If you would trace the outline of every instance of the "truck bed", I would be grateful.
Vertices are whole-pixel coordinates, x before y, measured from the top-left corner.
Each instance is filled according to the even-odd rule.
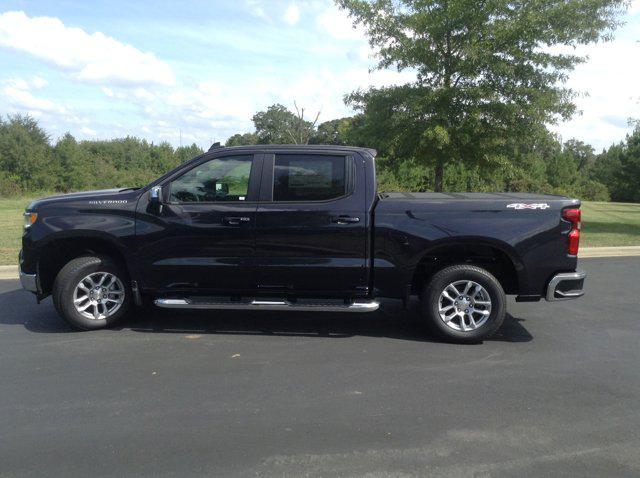
[[[382,284],[406,283],[412,279],[401,275],[403,271],[414,271],[422,254],[444,247],[465,247],[468,254],[484,254],[489,248],[507,256],[514,266],[519,277],[517,289],[520,296],[541,297],[550,278],[559,271],[575,271],[577,258],[567,254],[567,236],[572,224],[562,219],[562,210],[569,207],[579,208],[581,201],[561,196],[525,193],[389,193],[380,195],[374,210],[375,221],[374,236],[375,251],[374,255],[376,284],[382,289]]]
[[[422,201],[463,200],[494,200],[492,201],[509,200],[538,201],[543,200],[551,201],[562,200],[567,200],[568,198],[563,196],[527,193],[501,193],[497,192],[491,193],[464,192],[464,193],[453,192],[449,193],[423,192],[394,192],[390,193],[382,193],[379,195],[381,200],[418,200]]]

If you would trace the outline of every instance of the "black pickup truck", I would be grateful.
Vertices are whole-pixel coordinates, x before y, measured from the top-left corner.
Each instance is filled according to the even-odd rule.
[[[446,338],[467,343],[486,338],[499,328],[505,315],[505,294],[516,295],[516,301],[560,300],[582,296],[585,273],[576,270],[580,228],[580,202],[565,197],[516,193],[379,193],[376,186],[375,151],[362,148],[326,146],[256,146],[229,148],[215,147],[144,187],[76,193],[36,200],[25,211],[25,228],[19,260],[22,285],[40,300],[51,294],[56,310],[77,328],[85,330],[111,326],[134,306],[150,302],[162,308],[288,310],[336,312],[370,312],[378,309],[380,297],[408,300],[413,293],[420,297],[424,320]]]

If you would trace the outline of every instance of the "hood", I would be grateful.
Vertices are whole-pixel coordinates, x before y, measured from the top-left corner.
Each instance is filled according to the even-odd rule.
[[[54,203],[58,203],[78,201],[103,201],[110,200],[117,201],[119,197],[129,195],[135,189],[131,188],[119,188],[115,189],[108,189],[88,191],[79,192],[57,195],[38,199],[29,204],[26,210],[33,211],[42,206]]]

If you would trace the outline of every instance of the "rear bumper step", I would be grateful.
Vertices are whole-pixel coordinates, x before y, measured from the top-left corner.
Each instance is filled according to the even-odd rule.
[[[321,312],[351,312],[359,313],[376,311],[379,307],[380,303],[374,300],[368,301],[356,301],[349,303],[341,303],[337,301],[311,302],[293,302],[285,300],[271,300],[257,299],[240,301],[224,300],[210,300],[198,298],[187,298],[183,299],[167,298],[155,299],[155,305],[162,308],[185,309],[240,310],[264,310],[283,311],[287,310],[298,311]]]

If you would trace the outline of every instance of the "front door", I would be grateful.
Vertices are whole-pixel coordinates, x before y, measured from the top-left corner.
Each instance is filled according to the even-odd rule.
[[[259,206],[256,217],[256,263],[258,267],[258,289],[276,296],[284,294],[335,297],[351,297],[365,294],[367,282],[366,245],[367,219],[366,215],[364,185],[358,181],[357,174],[363,175],[362,165],[354,157],[338,152],[334,154],[301,152],[284,152],[265,155]]]
[[[206,159],[162,185],[164,199],[160,213],[156,212],[151,219],[148,214],[140,214],[138,222],[139,262],[146,287],[169,291],[195,290],[208,293],[228,293],[256,289],[255,277],[250,270],[255,251],[255,231],[256,197],[259,189],[261,156],[243,154]]]

